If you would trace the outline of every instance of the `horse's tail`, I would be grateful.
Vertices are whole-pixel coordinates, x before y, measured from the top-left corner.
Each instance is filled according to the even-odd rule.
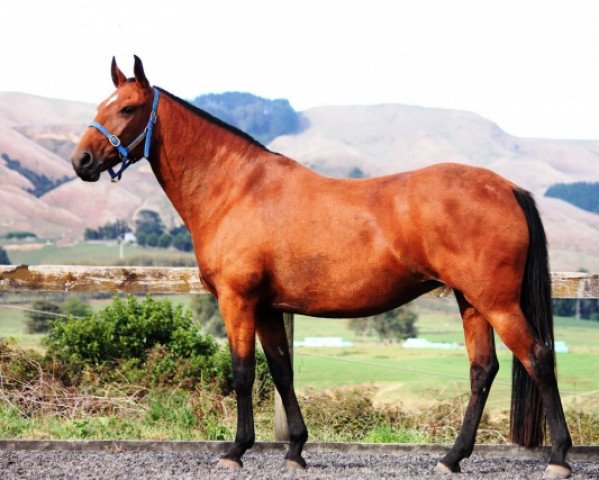
[[[529,231],[529,245],[521,293],[520,305],[523,312],[539,341],[550,349],[555,358],[551,289],[551,281],[545,232],[534,200],[531,194],[524,190],[514,189],[515,196],[526,217]],[[544,437],[545,419],[540,395],[536,386],[518,359],[514,356],[512,374],[512,389],[510,433],[510,441],[526,447],[535,447],[541,445]]]

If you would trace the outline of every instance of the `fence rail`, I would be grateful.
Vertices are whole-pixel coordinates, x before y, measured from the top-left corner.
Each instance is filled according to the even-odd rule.
[[[200,281],[197,268],[152,267],[115,267],[64,265],[46,265],[28,266],[0,265],[0,291],[110,292],[119,293],[185,293],[192,294],[207,293]],[[576,272],[553,272],[552,277],[552,297],[557,298],[599,298],[599,274]],[[451,288],[441,287],[428,293],[427,296],[444,297],[451,295]]]
[[[122,293],[165,293],[196,294],[209,293],[200,283],[198,268],[148,267],[115,267],[67,265],[5,266],[0,265],[0,291],[12,291],[97,292]],[[554,298],[599,298],[599,274],[572,272],[552,272],[552,294]],[[280,396],[276,395],[275,410],[275,440],[288,440],[287,424]],[[285,322],[289,344],[293,349],[293,314],[285,314]],[[429,292],[426,296],[443,297],[451,296],[452,290],[444,286]]]

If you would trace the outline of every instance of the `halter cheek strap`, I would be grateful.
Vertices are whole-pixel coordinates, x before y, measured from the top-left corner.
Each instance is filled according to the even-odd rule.
[[[133,160],[129,158],[131,151],[141,143],[145,139],[143,158],[149,159],[153,129],[157,118],[157,110],[160,92],[155,88],[153,90],[154,94],[152,108],[147,124],[144,130],[126,147],[122,145],[120,140],[116,135],[112,134],[101,124],[94,121],[88,125],[95,128],[107,138],[111,145],[116,148],[122,161],[119,169],[116,173],[112,168],[107,168],[111,177],[111,181],[115,183],[120,181],[124,171],[131,165],[141,159],[141,157]]]

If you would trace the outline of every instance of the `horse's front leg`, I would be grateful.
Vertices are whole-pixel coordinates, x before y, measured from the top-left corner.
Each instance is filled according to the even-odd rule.
[[[234,385],[237,401],[237,430],[234,444],[221,458],[217,465],[232,468],[238,468],[242,466],[241,456],[253,446],[255,439],[254,422],[252,402],[252,389],[255,377],[255,302],[234,294],[223,294],[219,293],[219,306],[224,319],[232,358]]]
[[[283,313],[274,311],[261,313],[257,319],[257,332],[266,356],[275,385],[281,397],[285,411],[288,423],[290,442],[289,450],[286,456],[286,465],[291,468],[306,468],[306,463],[301,454],[308,437],[307,429],[303,419],[293,386],[293,371],[288,342],[283,320]]]

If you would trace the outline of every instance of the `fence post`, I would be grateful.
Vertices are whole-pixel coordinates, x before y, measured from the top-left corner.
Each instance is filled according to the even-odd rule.
[[[287,420],[283,405],[282,400],[275,388],[274,427],[274,433],[275,441],[289,441],[289,434]],[[292,366],[293,368],[293,350],[294,328],[294,318],[292,313],[284,313],[283,316],[284,322],[290,354]]]

